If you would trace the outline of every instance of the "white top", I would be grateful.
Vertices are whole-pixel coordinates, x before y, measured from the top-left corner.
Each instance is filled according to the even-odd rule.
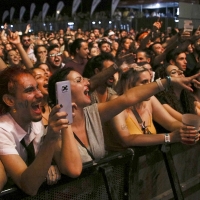
[[[44,127],[42,123],[42,121],[36,122],[31,122],[30,127],[30,129],[27,134],[16,122],[8,112],[7,114],[0,116],[0,155],[6,155],[13,154],[20,155],[25,162],[27,158],[27,154],[25,149],[21,143],[19,142],[24,138],[26,145],[28,145],[33,139],[34,150],[35,148],[35,154],[37,154],[42,141],[42,138],[44,134]]]

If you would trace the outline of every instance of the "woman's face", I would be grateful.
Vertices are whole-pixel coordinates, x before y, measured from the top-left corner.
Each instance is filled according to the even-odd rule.
[[[44,70],[44,71],[48,76],[49,78],[51,75],[49,68],[46,64],[40,64],[39,67],[40,69]]]
[[[62,45],[64,44],[64,42],[63,38],[59,38],[59,44]]]
[[[126,50],[128,50],[130,48],[131,40],[130,39],[126,39],[123,45]]]
[[[84,107],[90,105],[91,101],[89,94],[88,95],[89,89],[89,84],[88,79],[83,78],[79,73],[75,71],[71,71],[67,76],[67,80],[69,80],[71,84],[71,86],[72,102],[73,102],[77,104],[77,106]]]
[[[138,80],[136,81],[135,86],[137,86],[147,84],[151,82],[151,76],[149,72],[150,71],[142,71],[144,72],[140,72],[138,76]]]
[[[14,50],[12,50],[8,52],[8,56],[7,57],[9,62],[11,66],[16,65],[18,65],[20,62],[20,57],[18,53]]]
[[[47,73],[44,73],[46,72],[42,69],[38,68],[34,69],[33,70],[33,76],[35,79],[38,85],[38,89],[40,90],[43,95],[48,95],[48,83],[49,77]]]
[[[95,47],[92,47],[90,51],[90,56],[93,57],[99,55],[100,53],[99,49]]]
[[[171,77],[184,77],[183,71],[178,68],[177,66],[173,65],[169,65],[166,69],[166,74]]]
[[[112,42],[112,49],[114,50],[118,50],[119,45],[118,42],[114,42],[116,41]]]

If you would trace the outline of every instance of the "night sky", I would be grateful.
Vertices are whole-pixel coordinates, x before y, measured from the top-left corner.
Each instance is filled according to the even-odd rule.
[[[30,16],[30,9],[31,3],[35,3],[36,4],[36,8],[34,14],[34,15],[38,15],[41,10],[44,3],[48,3],[50,6],[47,15],[51,15],[55,13],[56,11],[56,7],[59,0],[14,0],[0,0],[0,23],[2,20],[2,16],[4,11],[7,10],[10,12],[10,8],[13,7],[15,8],[14,18],[17,19],[19,18],[19,13],[21,6],[24,6],[26,9],[26,11],[24,15],[24,20],[29,20]],[[92,3],[92,0],[82,0],[83,3],[81,5],[78,10],[78,12],[82,10],[84,12],[90,11]],[[65,6],[63,9],[61,14],[64,13],[71,15],[72,4],[73,0],[63,0]],[[101,10],[110,9],[111,4],[111,0],[102,0],[98,6],[97,5],[97,10]],[[5,21],[9,20],[9,17],[5,19],[8,19]]]

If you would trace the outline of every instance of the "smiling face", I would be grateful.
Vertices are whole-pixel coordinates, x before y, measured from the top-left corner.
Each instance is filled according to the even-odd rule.
[[[11,66],[19,65],[20,61],[20,57],[18,53],[14,50],[10,50],[8,53],[7,57],[8,61]]]
[[[88,93],[89,91],[89,87],[88,89],[89,84],[88,80],[83,78],[79,73],[75,71],[71,71],[67,76],[67,80],[69,80],[71,84],[71,90],[72,98],[72,102],[76,103],[78,107],[85,107],[89,105],[90,105],[91,102],[90,97]]]
[[[13,103],[11,107],[15,108],[16,112],[17,113],[13,113],[15,121],[22,127],[26,126],[28,124],[32,121],[36,122],[41,120],[42,118],[40,105],[42,100],[43,96],[40,90],[38,90],[37,82],[31,74],[21,74],[16,77],[15,89],[15,93],[12,97],[12,101]]]
[[[46,74],[44,70],[39,68],[35,68],[34,70],[33,68],[33,76],[37,82],[38,86],[38,88],[41,92],[44,95],[48,95],[48,83],[49,77],[47,73]]]

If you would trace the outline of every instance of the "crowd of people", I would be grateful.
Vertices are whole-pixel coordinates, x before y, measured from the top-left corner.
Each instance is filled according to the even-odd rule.
[[[63,174],[73,178],[78,177],[82,171],[82,164],[91,161],[98,161],[110,153],[123,150],[128,147],[157,145],[161,144],[165,145],[178,142],[195,145],[199,138],[199,130],[192,126],[182,124],[182,114],[187,113],[200,115],[199,79],[200,33],[198,29],[187,38],[183,37],[181,30],[175,29],[173,35],[165,34],[160,31],[162,23],[157,21],[153,24],[151,29],[135,32],[132,28],[129,33],[125,30],[100,30],[96,28],[90,31],[72,30],[68,27],[57,32],[47,32],[41,31],[37,33],[28,32],[31,28],[29,24],[21,37],[18,32],[11,32],[6,26],[1,30],[0,47],[0,141],[0,189],[2,190],[6,183],[13,183],[26,193],[30,195],[36,195],[41,184],[46,181],[48,185],[56,184]],[[57,103],[55,84],[58,82],[67,80],[70,82],[72,99],[73,123],[69,124],[67,117],[68,113],[59,110],[64,106]]]

